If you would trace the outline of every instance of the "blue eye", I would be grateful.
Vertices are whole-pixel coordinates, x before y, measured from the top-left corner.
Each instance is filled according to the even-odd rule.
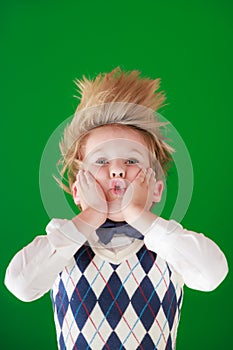
[[[107,160],[104,158],[101,158],[97,159],[96,163],[102,165],[103,165],[107,164]]]
[[[134,164],[138,163],[140,162],[136,159],[128,159],[126,162],[126,163],[131,165]]]

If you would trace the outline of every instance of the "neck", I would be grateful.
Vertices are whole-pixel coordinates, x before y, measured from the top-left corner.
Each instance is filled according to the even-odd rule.
[[[121,201],[122,200],[118,199],[110,202],[108,202],[108,217],[110,220],[118,222],[119,221],[124,221],[124,217],[121,210]]]
[[[125,221],[123,215],[120,213],[116,213],[112,214],[110,213],[107,218],[111,220],[116,222],[120,222]]]

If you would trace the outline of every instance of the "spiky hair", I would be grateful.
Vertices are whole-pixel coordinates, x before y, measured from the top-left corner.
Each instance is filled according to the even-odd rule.
[[[160,78],[153,79],[142,77],[140,72],[136,70],[130,71],[123,71],[119,66],[108,73],[100,73],[95,79],[89,79],[84,76],[80,79],[74,81],[77,87],[78,95],[77,97],[80,101],[73,118],[71,122],[64,130],[64,137],[60,144],[63,166],[62,175],[68,169],[69,188],[70,187],[78,171],[78,167],[80,139],[81,139],[94,128],[110,124],[126,125],[146,133],[153,141],[155,155],[166,174],[166,168],[168,164],[172,159],[170,155],[175,150],[165,142],[165,138],[162,134],[160,128],[168,124],[159,121],[157,110],[164,106],[165,96],[164,92],[158,92],[160,85]]]
[[[156,92],[160,86],[160,79],[158,78],[153,80],[149,78],[140,78],[140,72],[136,70],[123,72],[119,66],[108,73],[101,73],[93,80],[88,80],[84,75],[82,80],[78,79],[75,80],[75,84],[77,85],[79,94],[81,95],[81,100],[79,105],[77,111],[90,107],[105,103],[116,102],[124,102],[142,105],[155,111],[161,108],[162,104],[165,100],[165,96],[163,92]]]

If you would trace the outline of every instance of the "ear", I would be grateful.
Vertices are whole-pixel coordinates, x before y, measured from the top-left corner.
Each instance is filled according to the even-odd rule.
[[[76,182],[74,182],[74,184],[72,186],[72,194],[74,201],[74,202],[76,205],[80,205],[80,199],[78,191],[76,184]]]
[[[154,187],[153,196],[153,202],[160,202],[160,200],[161,200],[164,187],[164,184],[162,180],[158,180],[158,182],[157,180]]]

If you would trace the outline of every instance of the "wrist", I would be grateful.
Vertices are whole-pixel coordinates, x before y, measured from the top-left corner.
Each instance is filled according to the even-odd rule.
[[[106,221],[106,214],[98,212],[92,208],[89,207],[82,211],[72,219],[72,221],[80,232],[87,238],[100,226]]]
[[[146,234],[153,223],[158,217],[157,215],[149,211],[147,211],[139,206],[133,206],[135,207],[127,208],[124,212],[124,217],[126,222],[135,228],[144,235]]]
[[[136,218],[140,217],[144,210],[145,209],[141,207],[136,205],[129,205],[127,208],[122,211],[122,213],[124,217],[125,221],[127,221],[129,224],[131,221],[135,221]]]

